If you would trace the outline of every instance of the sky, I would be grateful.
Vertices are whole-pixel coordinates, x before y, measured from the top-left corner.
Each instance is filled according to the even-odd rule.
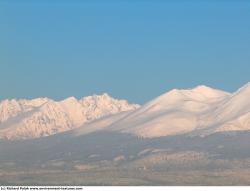
[[[235,91],[250,80],[250,1],[214,0],[171,1],[149,0],[107,0],[103,1],[53,0],[0,0],[0,99],[48,97],[56,100],[60,100],[70,96],[80,97],[107,92],[114,97],[123,98],[136,103],[143,103],[174,88],[191,88],[201,84],[229,91]]]

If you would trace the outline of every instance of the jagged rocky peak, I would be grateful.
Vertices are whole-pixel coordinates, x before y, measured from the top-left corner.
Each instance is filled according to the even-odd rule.
[[[118,100],[113,98],[106,93],[102,95],[96,95],[85,97],[79,100],[74,97],[70,97],[60,101],[56,101],[46,98],[40,98],[29,100],[24,99],[20,100],[5,100],[0,103],[0,138],[3,137],[10,139],[26,139],[35,138],[43,136],[47,136],[77,128],[96,119],[109,115],[110,115],[125,111],[133,110],[139,107],[138,105],[130,104],[125,100]]]
[[[126,100],[119,100],[112,97],[109,94],[105,93],[101,95],[96,95],[85,97],[79,100],[80,103],[84,106],[105,107],[115,108],[116,107],[120,109],[118,110],[124,111],[132,109],[135,109],[139,107],[139,105],[135,104],[131,104]]]
[[[11,117],[15,116],[20,112],[22,111],[22,107],[17,100],[13,99],[9,100],[9,99],[5,100],[4,100],[0,102],[0,122],[6,121],[7,120]]]
[[[79,102],[83,105],[85,114],[86,115],[88,120],[92,120],[105,116],[121,112],[126,111],[137,109],[140,106],[136,104],[131,104],[127,102],[129,101],[115,99],[107,94],[108,93],[103,93],[105,94],[99,95],[90,96],[82,98]]]

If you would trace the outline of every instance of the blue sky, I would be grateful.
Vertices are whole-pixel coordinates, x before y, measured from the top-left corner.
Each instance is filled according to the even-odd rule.
[[[40,0],[34,1],[22,0],[14,1],[0,0],[0,84],[1,90],[0,99],[11,98],[31,98],[45,96],[58,100],[70,96],[80,97],[97,93],[107,92],[115,97],[127,99],[132,102],[143,103],[173,88],[187,88],[202,84],[230,91],[235,90],[250,80],[250,1],[227,0],[211,1],[155,1],[151,0],[119,1],[72,1]]]

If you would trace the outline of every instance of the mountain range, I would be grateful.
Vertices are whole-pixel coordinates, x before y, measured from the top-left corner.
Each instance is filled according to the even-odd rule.
[[[130,104],[125,100],[118,100],[111,97],[107,94],[85,97],[79,100],[73,97],[58,102],[47,98],[39,98],[31,100],[5,100],[0,102],[0,138],[13,140],[20,139],[32,139],[45,136],[48,136],[74,129],[76,134],[85,134],[101,130],[104,131],[114,131],[124,133],[129,133],[141,137],[158,137],[188,133],[203,136],[216,132],[239,131],[250,130],[250,82],[234,93],[230,93],[204,86],[198,86],[192,89],[183,90],[181,89],[174,89],[156,98],[141,106],[137,104]]]
[[[79,100],[73,97],[60,101],[55,101],[48,98],[39,98],[31,100],[4,100],[0,102],[0,183],[7,185],[20,184],[29,185],[38,184],[55,185],[61,184],[84,185],[250,185],[250,82],[233,93],[227,92],[202,85],[191,89],[174,89],[142,105],[132,104],[125,100],[120,100],[113,98],[107,94],[85,97]]]
[[[133,110],[139,107],[139,105],[131,104],[124,100],[117,100],[111,97],[107,93],[99,96],[97,95],[86,97],[79,100],[73,97],[70,97],[64,100],[58,102],[47,98],[39,98],[31,100],[5,100],[0,103],[0,138],[5,139],[29,139],[47,136],[77,128],[96,119],[106,116],[126,111]]]

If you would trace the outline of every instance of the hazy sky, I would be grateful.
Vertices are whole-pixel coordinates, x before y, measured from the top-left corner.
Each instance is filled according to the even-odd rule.
[[[0,99],[11,98],[31,98],[45,96],[58,100],[70,96],[80,97],[97,93],[107,92],[115,97],[128,99],[129,101],[142,103],[173,88],[186,88],[202,84],[230,91],[235,90],[250,80],[250,1],[228,0],[208,1],[156,1],[152,0],[122,1],[74,1],[38,0],[34,1],[16,0],[0,0]]]

